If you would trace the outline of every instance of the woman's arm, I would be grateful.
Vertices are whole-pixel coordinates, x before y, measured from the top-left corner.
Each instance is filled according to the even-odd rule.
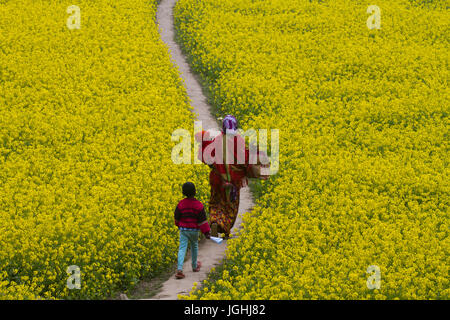
[[[211,135],[209,131],[206,131],[202,130],[202,131],[195,134],[195,139],[197,143],[201,144],[201,147],[199,148],[198,155],[198,159],[202,161],[203,163],[207,164],[203,156],[205,148],[214,141],[211,139]],[[212,165],[208,164],[211,168],[212,168]]]

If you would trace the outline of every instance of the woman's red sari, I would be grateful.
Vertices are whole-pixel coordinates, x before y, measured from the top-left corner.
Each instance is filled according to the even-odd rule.
[[[203,131],[196,134],[195,138],[197,142],[202,143],[198,157],[203,162],[209,164],[212,169],[210,175],[211,195],[209,205],[209,216],[210,224],[217,223],[219,233],[224,233],[228,236],[236,220],[238,213],[240,189],[248,184],[247,174],[251,169],[252,164],[249,164],[249,152],[245,145],[244,137],[238,135],[226,137],[222,132],[211,141],[208,132]],[[222,153],[223,159],[221,164],[217,159],[212,163],[208,161],[208,154],[215,158],[215,151],[209,152],[207,147],[214,143],[218,146],[222,145],[224,150]],[[227,152],[229,159],[235,160],[229,164],[226,163]],[[240,151],[243,159],[238,158],[239,152]]]

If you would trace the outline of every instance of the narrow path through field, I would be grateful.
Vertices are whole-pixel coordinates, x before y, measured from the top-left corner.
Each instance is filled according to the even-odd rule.
[[[174,65],[178,67],[181,76],[185,82],[186,89],[195,113],[198,115],[197,120],[202,121],[203,130],[212,129],[218,129],[217,121],[212,116],[210,112],[210,107],[200,85],[195,76],[191,71],[186,59],[177,43],[175,42],[174,21],[172,11],[177,0],[161,0],[157,12],[157,22],[159,26],[162,41],[168,46]],[[177,299],[178,294],[187,294],[192,288],[194,281],[199,283],[205,279],[212,268],[220,264],[224,256],[227,242],[223,241],[220,245],[213,242],[213,241],[204,239],[199,245],[199,249],[198,260],[202,262],[201,272],[193,273],[191,269],[190,256],[185,263],[184,268],[185,278],[179,281],[173,276],[163,284],[161,291],[152,298],[155,299]],[[253,206],[252,196],[248,187],[241,189],[239,215],[233,228],[232,233],[239,229],[241,223],[242,213],[249,211]]]

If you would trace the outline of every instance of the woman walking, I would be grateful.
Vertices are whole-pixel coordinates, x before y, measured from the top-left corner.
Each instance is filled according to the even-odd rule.
[[[224,233],[226,239],[229,238],[230,232],[237,218],[239,206],[240,189],[248,184],[248,178],[256,178],[267,179],[267,176],[261,176],[256,173],[256,168],[261,163],[253,164],[249,164],[249,151],[245,144],[245,139],[237,133],[237,121],[235,117],[231,115],[227,115],[223,120],[222,125],[222,131],[216,137],[211,137],[209,132],[202,131],[196,134],[196,141],[202,144],[199,150],[199,159],[211,167],[210,178],[211,193],[209,205],[209,218],[211,229],[211,236],[217,237],[219,233]]]

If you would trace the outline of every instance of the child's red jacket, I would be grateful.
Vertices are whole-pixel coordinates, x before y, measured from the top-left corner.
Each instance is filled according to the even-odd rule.
[[[175,210],[175,222],[176,226],[186,228],[196,229],[200,230],[204,234],[210,233],[210,227],[206,218],[206,213],[203,204],[195,198],[185,198],[179,202]]]

